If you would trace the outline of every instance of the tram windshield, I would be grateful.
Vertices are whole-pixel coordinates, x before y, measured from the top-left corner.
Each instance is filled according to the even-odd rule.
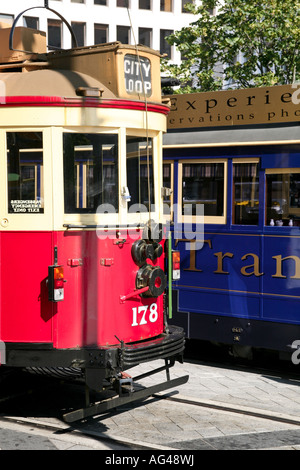
[[[64,195],[65,213],[96,213],[98,208],[103,204],[109,204],[114,207],[116,213],[119,209],[118,194],[118,136],[115,134],[103,134],[63,133],[63,140],[64,170]]]

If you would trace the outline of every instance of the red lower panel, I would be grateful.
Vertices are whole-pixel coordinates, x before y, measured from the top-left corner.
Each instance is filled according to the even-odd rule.
[[[46,232],[1,232],[1,264],[0,279],[1,285],[0,340],[12,342],[52,342],[55,348],[71,348],[89,345],[101,345],[118,344],[119,340],[126,342],[137,341],[159,335],[163,330],[163,304],[162,297],[144,299],[137,295],[122,302],[121,298],[134,292],[138,267],[134,262],[131,255],[132,239],[126,234],[117,239],[111,234],[104,239],[99,239],[95,231],[67,231],[58,233]],[[57,246],[58,263],[64,267],[64,300],[56,303],[49,302],[47,281],[48,266],[54,264],[54,246]],[[159,261],[162,268],[164,260],[162,256]],[[125,236],[125,243],[117,243]]]
[[[122,302],[120,298],[134,292],[137,272],[139,268],[134,262],[131,255],[132,239],[126,235],[127,239],[125,243],[117,244],[118,240],[111,235],[102,241],[98,238],[95,231],[77,232],[58,232],[58,263],[65,266],[65,298],[58,306],[58,313],[55,319],[55,330],[54,343],[57,347],[62,348],[96,344],[101,345],[117,344],[121,340],[125,342],[137,341],[160,334],[163,329],[163,313],[162,296],[158,299],[142,299],[137,296]]]
[[[52,232],[1,232],[0,236],[1,244],[1,268],[0,275],[1,289],[0,296],[1,302],[0,321],[0,340],[11,342],[52,342],[52,318],[55,313],[55,305],[48,302],[48,292],[46,282],[48,274],[48,265],[52,263]]]

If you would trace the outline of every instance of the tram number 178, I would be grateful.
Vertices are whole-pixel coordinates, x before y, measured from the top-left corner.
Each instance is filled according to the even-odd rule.
[[[136,307],[132,308],[133,317],[133,321],[131,326],[138,326],[147,324],[149,320],[152,323],[156,322],[158,318],[157,304],[155,303],[154,303],[149,306],[148,305]]]

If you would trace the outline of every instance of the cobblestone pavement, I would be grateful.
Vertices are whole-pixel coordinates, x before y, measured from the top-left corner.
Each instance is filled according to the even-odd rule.
[[[70,426],[53,416],[27,415],[24,419],[30,420],[34,418],[41,423],[48,423],[61,427],[62,433],[46,431],[17,428],[12,423],[0,422],[0,449],[20,448],[67,449],[73,450],[90,449],[107,450],[132,448],[132,441],[136,447],[145,445],[163,450],[176,450],[189,451],[206,450],[275,449],[300,450],[300,379],[261,371],[255,371],[248,368],[235,368],[218,364],[197,363],[190,360],[182,364],[177,363],[171,370],[171,378],[189,374],[189,381],[175,390],[170,390],[141,402],[124,406],[88,421],[77,429],[90,432],[89,437],[76,434],[76,424],[70,434]],[[152,385],[165,379],[165,373],[161,372],[140,381],[144,385]],[[133,378],[146,370],[142,365],[129,370]],[[186,399],[197,401],[199,406],[181,402]],[[161,361],[151,363],[152,368],[160,367]],[[170,397],[179,401],[164,400],[159,395]]]

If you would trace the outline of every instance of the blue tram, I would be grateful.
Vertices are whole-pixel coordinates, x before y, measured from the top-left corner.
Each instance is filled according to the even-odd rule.
[[[168,132],[164,139],[164,185],[172,190],[169,202],[175,248],[181,253],[181,278],[175,282],[173,296],[173,321],[185,329],[187,338],[204,340],[230,345],[237,355],[245,355],[254,348],[264,348],[281,352],[283,356],[296,350],[300,341],[300,134],[299,130],[300,108],[299,91],[287,86],[172,96]]]

